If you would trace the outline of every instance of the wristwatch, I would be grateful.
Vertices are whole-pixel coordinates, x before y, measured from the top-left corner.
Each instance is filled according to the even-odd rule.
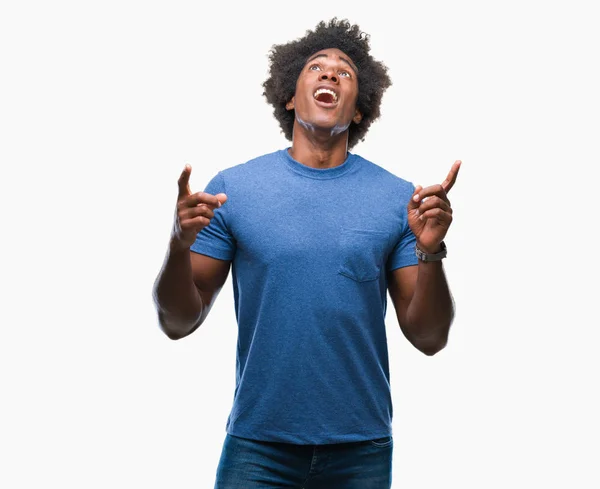
[[[418,246],[415,246],[415,252],[418,259],[424,262],[440,261],[447,256],[447,249],[445,244],[443,241],[440,243],[441,249],[438,253],[427,253],[419,249]]]

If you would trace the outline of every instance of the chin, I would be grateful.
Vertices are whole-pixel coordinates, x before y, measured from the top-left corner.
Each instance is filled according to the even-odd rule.
[[[348,123],[343,124],[341,123],[337,123],[335,124],[330,124],[322,128],[324,132],[326,131],[330,133],[330,136],[335,136],[340,134],[344,132],[349,128],[350,124]]]
[[[319,119],[317,118],[312,121],[312,125],[317,128],[323,131],[339,130],[341,127],[341,131],[347,129],[350,125],[350,123],[345,123],[341,121],[329,119]]]
[[[344,123],[331,118],[317,117],[301,119],[296,112],[296,119],[298,123],[308,131],[312,132],[329,133],[330,136],[334,136],[343,132],[349,128],[351,122]]]

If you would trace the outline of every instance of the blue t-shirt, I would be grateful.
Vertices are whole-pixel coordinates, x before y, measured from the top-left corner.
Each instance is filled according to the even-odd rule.
[[[204,190],[210,194],[227,193],[228,200],[216,213],[210,224],[199,233],[191,251],[223,260],[231,260],[235,307],[238,329],[236,379],[233,405],[225,430],[232,435],[253,439],[301,444],[322,444],[360,441],[392,435],[392,405],[385,321],[387,292],[386,271],[417,264],[414,248],[416,240],[407,223],[406,206],[414,190],[413,185],[355,154],[350,154],[342,165],[328,169],[315,169],[296,162],[285,148],[219,172]]]

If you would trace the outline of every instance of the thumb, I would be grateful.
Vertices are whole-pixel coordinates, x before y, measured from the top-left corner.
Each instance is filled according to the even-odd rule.
[[[409,201],[408,206],[408,210],[412,210],[416,209],[420,206],[421,200],[421,198],[419,194],[423,188],[422,186],[418,185],[415,189]]]
[[[227,200],[227,195],[224,193],[220,193],[215,195],[215,196],[218,200],[220,205],[219,206],[219,207],[224,204]]]
[[[186,164],[178,180],[178,199],[192,194],[189,186],[189,180],[192,168],[191,166]]]

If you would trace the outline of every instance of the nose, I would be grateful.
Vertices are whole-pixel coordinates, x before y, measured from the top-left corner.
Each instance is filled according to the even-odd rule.
[[[332,70],[328,70],[324,72],[323,72],[320,77],[319,79],[322,81],[330,80],[334,83],[338,83],[338,78]]]

